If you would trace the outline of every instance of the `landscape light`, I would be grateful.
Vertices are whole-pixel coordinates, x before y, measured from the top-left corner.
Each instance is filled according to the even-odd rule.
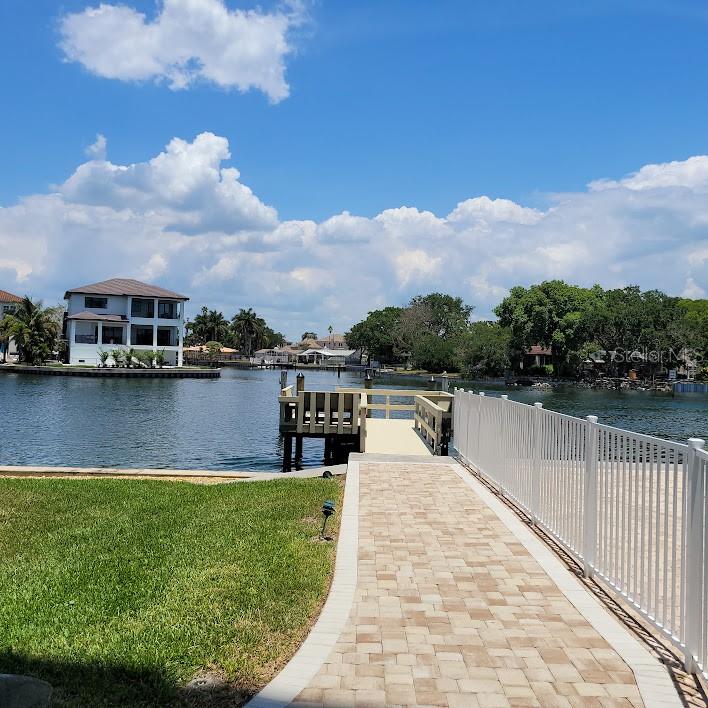
[[[326,538],[324,535],[327,522],[328,518],[335,513],[336,509],[334,501],[328,500],[323,504],[322,511],[324,518],[322,529],[320,535],[321,538]]]

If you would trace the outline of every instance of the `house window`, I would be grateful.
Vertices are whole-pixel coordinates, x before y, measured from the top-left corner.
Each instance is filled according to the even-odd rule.
[[[102,343],[105,344],[120,345],[124,344],[123,335],[124,330],[123,327],[105,326],[104,324],[102,331]]]
[[[3,305],[2,307],[2,311],[3,315],[8,314],[12,314],[16,311],[16,307],[13,305]]]
[[[88,309],[107,309],[108,305],[108,297],[103,297],[85,296],[85,307]]]
[[[154,300],[150,299],[145,299],[133,298],[131,302],[131,317],[150,318],[154,318]]]
[[[176,342],[173,336],[172,328],[164,328],[160,327],[162,328],[158,328],[157,335],[157,346],[176,346]]]
[[[162,319],[177,319],[177,303],[173,302],[165,301],[158,301],[158,317]]]
[[[149,346],[153,345],[153,327],[133,326],[131,333],[131,343],[135,345]]]

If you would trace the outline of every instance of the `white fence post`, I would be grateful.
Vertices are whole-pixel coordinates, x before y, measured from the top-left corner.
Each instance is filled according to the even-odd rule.
[[[535,526],[538,523],[540,515],[540,502],[541,442],[540,438],[541,432],[541,409],[544,405],[540,402],[534,403],[533,427],[533,452],[531,478],[531,504],[532,522]]]
[[[700,651],[700,644],[702,636],[702,609],[703,545],[703,514],[705,489],[700,467],[700,462],[697,451],[705,447],[705,441],[698,438],[689,438],[688,443],[689,447],[685,460],[686,506],[686,519],[685,624],[685,668],[687,672],[694,673],[698,670],[696,659]]]
[[[508,453],[507,436],[509,428],[507,418],[508,412],[506,405],[508,402],[508,395],[503,393],[500,397],[504,403],[502,404],[501,421],[499,432],[501,442],[502,472],[499,479],[498,488],[499,494],[504,496],[505,492],[505,485],[508,480]]]
[[[598,416],[587,415],[585,458],[584,493],[583,526],[583,573],[586,578],[592,578],[596,557],[597,513],[597,460],[598,452],[597,439],[598,435],[597,426]]]
[[[470,443],[470,433],[471,431],[470,418],[472,410],[472,397],[473,391],[471,390],[465,394],[464,391],[461,399],[465,408],[465,420],[464,443],[464,453],[462,453],[463,459],[469,464],[471,460]]]
[[[484,401],[485,393],[486,392],[480,391],[479,394],[480,399],[478,403],[477,439],[476,440],[476,459],[474,463],[479,473],[487,472],[482,469],[481,440],[482,414],[482,409]]]

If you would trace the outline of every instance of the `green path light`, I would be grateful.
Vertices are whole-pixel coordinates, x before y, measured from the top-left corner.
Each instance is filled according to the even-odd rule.
[[[333,515],[336,511],[335,503],[331,500],[327,500],[323,505],[322,509],[322,513],[324,517],[323,525],[321,530],[320,537],[324,539],[326,538],[324,534],[327,522],[329,517]]]

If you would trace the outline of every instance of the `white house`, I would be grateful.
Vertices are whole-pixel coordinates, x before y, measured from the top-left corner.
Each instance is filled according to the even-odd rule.
[[[361,351],[350,349],[340,349],[332,350],[325,348],[311,348],[297,354],[297,358],[298,362],[306,364],[333,365],[359,364],[361,356]]]
[[[275,347],[273,348],[265,348],[257,350],[250,358],[251,363],[257,365],[264,365],[269,366],[287,364],[294,360],[297,354],[296,350],[288,347]]]
[[[185,317],[184,307],[188,297],[171,291],[135,280],[118,278],[67,290],[64,297],[67,301],[67,336],[70,364],[96,364],[100,361],[98,352],[132,348],[136,350],[164,351],[168,366],[182,366]]]
[[[0,289],[0,321],[6,314],[13,314],[16,310],[17,306],[22,302],[22,298]],[[0,362],[7,360],[10,361],[16,361],[18,357],[18,352],[14,340],[10,339],[7,347],[0,342]]]

